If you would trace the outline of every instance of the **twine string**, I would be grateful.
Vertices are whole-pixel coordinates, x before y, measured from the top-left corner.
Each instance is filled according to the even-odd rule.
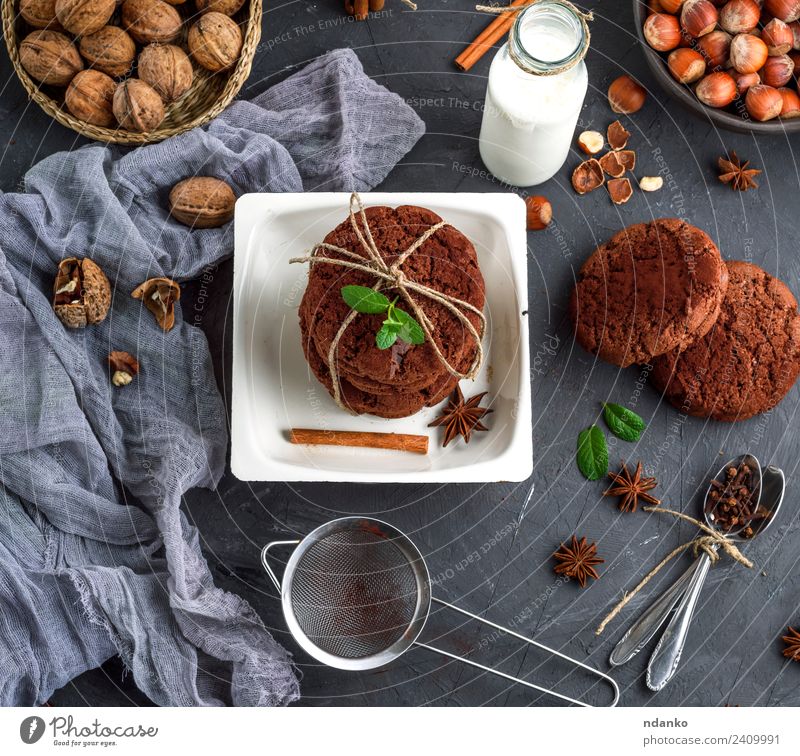
[[[555,76],[570,70],[584,59],[590,47],[591,35],[588,22],[593,21],[594,17],[592,12],[583,12],[568,0],[529,0],[529,2],[519,5],[498,6],[488,5],[476,5],[476,11],[497,15],[508,13],[517,13],[543,2],[554,2],[567,8],[574,13],[581,25],[583,33],[581,47],[577,54],[571,57],[569,61],[560,66],[553,67],[543,70],[533,67],[517,53],[517,30],[516,23],[512,24],[509,31],[508,53],[517,66],[527,73],[538,76]]]
[[[366,257],[348,249],[324,242],[317,243],[306,256],[289,259],[290,263],[309,263],[310,267],[318,263],[325,263],[367,273],[377,279],[372,288],[375,292],[387,287],[396,289],[411,309],[439,361],[451,375],[460,379],[472,379],[478,374],[484,358],[482,339],[486,324],[484,313],[471,304],[457,297],[451,296],[407,278],[401,267],[406,260],[437,232],[450,224],[442,221],[430,227],[389,265],[380,254],[371,231],[364,206],[358,193],[353,191],[350,198],[349,221],[361,246],[366,252]],[[411,296],[412,292],[440,304],[458,319],[474,340],[477,347],[475,356],[468,370],[462,373],[448,361],[434,337],[435,327],[415,298]],[[352,309],[340,326],[328,350],[327,361],[334,392],[333,398],[338,406],[346,411],[353,412],[342,401],[341,383],[336,358],[339,343],[344,333],[359,313]],[[473,324],[464,311],[477,315],[480,325],[480,332]],[[334,252],[349,259],[344,259],[319,254],[320,251]]]
[[[649,582],[656,574],[674,558],[691,547],[695,556],[703,552],[707,555],[713,565],[721,558],[720,549],[736,562],[748,568],[752,568],[754,564],[740,552],[734,542],[702,522],[686,514],[657,506],[645,506],[644,511],[671,515],[684,520],[698,527],[705,533],[676,548],[662,559],[640,582],[631,592],[626,594],[622,599],[603,620],[595,631],[595,635],[601,635],[608,623],[614,619],[621,611]]]

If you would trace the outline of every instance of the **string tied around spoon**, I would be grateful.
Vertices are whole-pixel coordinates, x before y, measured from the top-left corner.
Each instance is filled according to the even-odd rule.
[[[726,554],[732,559],[747,568],[753,568],[753,563],[743,555],[734,542],[702,522],[686,514],[658,506],[645,506],[643,511],[667,514],[684,520],[698,527],[704,533],[674,549],[651,570],[630,593],[626,593],[621,601],[616,604],[612,610],[603,620],[595,631],[595,635],[601,635],[608,623],[614,619],[621,611],[649,582],[655,575],[675,557],[691,548],[696,557],[702,550],[708,557],[713,565],[721,558],[720,550]]]

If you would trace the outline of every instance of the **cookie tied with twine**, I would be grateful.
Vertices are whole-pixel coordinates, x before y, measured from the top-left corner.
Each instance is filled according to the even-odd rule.
[[[375,279],[372,288],[375,292],[391,288],[408,307],[419,324],[438,361],[451,376],[460,379],[475,379],[484,361],[482,340],[487,322],[482,311],[469,302],[413,280],[406,275],[402,265],[432,237],[450,224],[445,221],[440,221],[430,226],[409,246],[388,262],[377,247],[361,198],[356,191],[350,197],[348,221],[360,245],[361,253],[322,241],[315,245],[308,255],[289,259],[290,263],[309,263],[310,268],[322,263],[368,274]],[[421,299],[437,303],[450,313],[463,327],[475,345],[475,354],[467,370],[462,372],[446,357],[436,337],[436,327],[422,307]],[[342,410],[353,412],[343,400],[340,372],[337,363],[337,349],[346,330],[361,313],[351,310],[344,319],[330,344],[325,361],[331,378],[333,399]],[[478,318],[478,329],[466,315],[470,313]]]

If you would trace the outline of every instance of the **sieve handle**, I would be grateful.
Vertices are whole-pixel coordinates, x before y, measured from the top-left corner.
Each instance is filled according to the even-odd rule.
[[[572,665],[582,668],[592,675],[601,679],[610,685],[613,691],[613,699],[609,706],[613,707],[617,704],[620,694],[619,687],[612,677],[588,665],[547,646],[543,645],[510,629],[480,617],[457,606],[432,596],[432,601],[483,624],[492,627],[560,658]],[[430,645],[416,641],[415,645],[475,668],[510,681],[552,696],[579,706],[592,708],[591,704],[570,697],[492,668]]]
[[[271,542],[264,546],[261,552],[261,559],[262,565],[267,574],[279,592],[281,591],[281,582],[272,568],[268,561],[268,554],[271,549],[280,546],[289,546],[287,545],[297,546],[300,542],[300,540],[285,540],[283,541],[279,541]]]

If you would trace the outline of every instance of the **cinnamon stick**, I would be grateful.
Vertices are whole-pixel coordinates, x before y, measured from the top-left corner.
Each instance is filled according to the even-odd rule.
[[[357,432],[315,429],[293,428],[290,432],[290,441],[295,444],[363,447],[403,451],[420,454],[428,454],[428,436],[420,435],[373,432]]]
[[[455,60],[456,66],[463,71],[468,71],[509,31],[519,13],[508,12],[497,16]],[[527,4],[531,0],[513,0],[509,6],[519,6]]]

